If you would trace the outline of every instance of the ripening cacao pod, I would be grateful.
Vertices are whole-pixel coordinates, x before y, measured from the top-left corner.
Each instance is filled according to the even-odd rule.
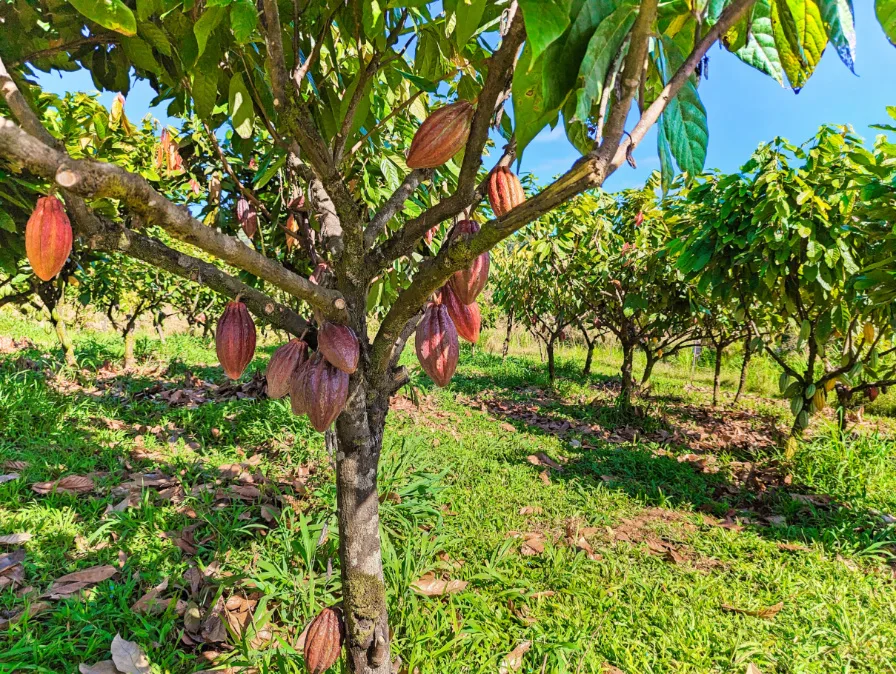
[[[305,664],[310,674],[321,674],[335,664],[341,652],[345,636],[343,621],[340,610],[328,606],[310,624],[307,631],[304,647]]]
[[[825,382],[824,387],[825,392],[829,392],[834,389],[837,381],[837,377],[830,379]]]
[[[304,396],[305,384],[304,378],[307,372],[310,360],[306,360],[296,367],[289,381],[289,393],[292,413],[298,416],[307,414],[307,407]]]
[[[267,395],[273,399],[281,398],[289,393],[291,380],[295,370],[308,359],[308,345],[302,340],[294,338],[276,350],[269,362],[266,373],[267,389]]]
[[[490,204],[496,216],[501,217],[525,201],[526,197],[519,179],[509,168],[502,166],[498,166],[490,173],[488,184],[488,196]]]
[[[26,255],[35,274],[44,281],[49,281],[57,275],[64,265],[71,251],[73,236],[71,224],[62,204],[54,195],[38,198],[36,206],[26,225],[25,238]]]
[[[414,136],[407,157],[407,166],[413,169],[420,168],[436,168],[446,163],[464,147],[468,138],[474,109],[469,101],[459,101],[436,110],[424,121]]]
[[[348,396],[349,380],[348,374],[334,367],[318,352],[303,368],[302,374],[302,382],[303,386],[302,397],[299,402],[303,404],[313,427],[320,432],[324,432],[340,414],[343,409]]]
[[[256,210],[254,206],[244,198],[238,200],[236,213],[238,221],[247,237],[251,239],[255,236],[258,228],[258,219]]]
[[[354,332],[350,327],[333,323],[327,321],[323,323],[318,333],[318,348],[320,352],[329,363],[338,369],[348,374],[354,373],[357,368],[359,357],[359,342]]]
[[[228,377],[235,380],[239,378],[253,357],[256,345],[256,331],[254,323],[245,304],[239,301],[231,301],[227,305],[217,325],[215,340],[218,359]]]
[[[876,387],[870,387],[868,390],[868,397],[871,402],[875,401],[879,394],[879,389]]]
[[[481,319],[481,314],[477,303],[466,305],[460,301],[450,284],[446,284],[441,290],[441,299],[447,310],[456,328],[458,336],[471,343],[476,343],[480,337]]]
[[[826,405],[826,396],[824,388],[816,390],[813,396],[813,406],[816,411],[821,411],[825,409]]]
[[[463,304],[472,304],[476,299],[487,283],[490,265],[490,256],[488,252],[484,252],[477,257],[467,269],[463,269],[454,273],[449,281],[455,293]],[[452,240],[458,237],[470,238],[480,230],[479,225],[471,220],[463,220],[457,223],[451,235]]]
[[[870,322],[866,322],[863,327],[863,333],[864,339],[866,343],[872,343],[875,338],[875,330],[874,325]]]
[[[427,307],[416,330],[415,345],[418,359],[423,369],[438,386],[443,387],[449,383],[456,369],[459,353],[459,348],[457,330],[444,304],[433,303]]]

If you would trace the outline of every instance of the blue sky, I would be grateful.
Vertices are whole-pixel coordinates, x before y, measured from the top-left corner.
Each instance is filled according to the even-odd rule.
[[[710,139],[706,167],[734,172],[745,161],[758,144],[779,135],[798,143],[805,141],[824,123],[850,124],[869,141],[878,133],[867,125],[889,120],[884,107],[896,104],[896,49],[888,41],[874,15],[873,3],[869,0],[855,2],[858,40],[856,68],[857,76],[850,72],[831,48],[826,51],[820,64],[805,88],[798,94],[780,86],[772,79],[748,66],[718,46],[710,51],[709,79],[702,82],[699,91],[708,112]],[[532,172],[542,184],[569,168],[579,155],[566,139],[561,124],[553,130],[545,129],[526,149],[520,172]],[[641,185],[649,173],[659,167],[655,134],[652,130],[636,150],[637,170],[624,165],[605,184],[605,189],[614,190]],[[94,91],[92,81],[86,71],[42,76],[39,81],[48,89],[61,94],[67,91]],[[133,119],[140,119],[148,112],[165,121],[164,109],[149,109],[148,104],[155,94],[145,83],[138,83],[132,89],[127,102],[127,113]],[[106,92],[100,99],[109,107],[114,94]],[[637,121],[634,115],[629,121],[629,128]]]

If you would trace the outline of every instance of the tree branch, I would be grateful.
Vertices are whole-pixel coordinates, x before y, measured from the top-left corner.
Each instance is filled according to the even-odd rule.
[[[72,51],[82,46],[94,44],[118,44],[119,34],[114,32],[107,32],[85,37],[52,47],[30,53],[17,62],[11,62],[10,67],[14,68],[26,63],[65,51]]]
[[[409,173],[401,184],[384,204],[371,220],[364,232],[364,241],[365,249],[371,248],[392,218],[421,183],[430,179],[433,173],[433,169],[415,169]]]
[[[86,160],[74,160],[66,154],[51,148],[29,135],[5,118],[0,117],[0,156],[23,166],[32,172],[56,183],[81,197],[110,197],[119,199],[133,212],[142,217],[147,224],[157,224],[176,238],[196,246],[225,261],[268,281],[288,293],[310,304],[335,320],[345,320],[345,301],[339,292],[319,287],[246,246],[237,239],[205,226],[195,219],[186,208],[176,205],[157,192],[145,179],[111,164]]]
[[[221,164],[225,171],[234,183],[239,193],[255,206],[257,210],[263,214],[266,219],[270,222],[272,221],[271,213],[266,207],[258,198],[253,191],[245,187],[236,174],[230,165],[213,131],[204,120],[202,124],[212,146]]]
[[[324,40],[339,7],[338,1],[328,14],[319,35],[312,48],[312,50],[305,62],[294,71],[293,78],[297,91],[301,90],[302,83],[308,72],[319,56]],[[295,61],[298,65],[298,56]]]

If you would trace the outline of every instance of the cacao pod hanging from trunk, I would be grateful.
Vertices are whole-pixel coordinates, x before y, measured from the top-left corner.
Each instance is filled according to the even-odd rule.
[[[329,363],[338,369],[348,374],[354,373],[357,368],[359,357],[359,342],[353,330],[347,326],[337,324],[325,321],[318,333],[318,348],[320,352]]]
[[[498,166],[490,173],[488,185],[488,196],[490,204],[496,216],[501,217],[525,201],[526,197],[518,177],[506,167]]]
[[[254,238],[258,228],[258,218],[256,210],[254,206],[244,198],[239,198],[237,205],[237,219],[247,237]]]
[[[302,340],[294,338],[276,350],[269,362],[266,373],[267,389],[267,395],[273,399],[281,398],[289,393],[291,380],[295,371],[308,359],[308,345]]]
[[[490,265],[490,256],[488,252],[484,252],[475,259],[468,268],[460,270],[454,273],[449,281],[457,296],[463,304],[473,304],[487,283]],[[479,231],[479,225],[471,220],[464,220],[457,223],[452,233],[452,240],[458,237],[469,239]]]
[[[457,330],[444,304],[433,303],[427,307],[416,330],[415,345],[418,359],[423,369],[438,386],[443,387],[449,383],[455,371],[458,362],[459,348]]]
[[[462,303],[453,290],[450,284],[446,284],[441,290],[441,298],[456,328],[459,337],[474,344],[479,340],[481,324],[481,314],[477,302],[467,305]]]
[[[420,168],[436,168],[447,162],[466,145],[470,130],[470,126],[474,110],[472,104],[467,101],[459,101],[436,110],[424,121],[414,136],[407,157],[407,166],[413,169]]]
[[[304,407],[313,427],[320,432],[326,431],[343,409],[348,395],[349,375],[330,364],[321,354],[317,353],[302,369],[301,375],[302,389],[299,404]]]
[[[57,275],[64,265],[71,251],[73,236],[71,224],[61,202],[55,196],[39,197],[35,208],[26,225],[25,238],[26,255],[35,274],[44,281],[50,281]]]
[[[310,624],[307,630],[304,647],[304,657],[306,666],[310,674],[321,674],[334,665],[338,659],[342,649],[345,636],[345,631],[340,609],[329,607],[324,609]]]
[[[239,378],[253,357],[256,345],[256,331],[254,323],[245,304],[239,301],[231,301],[227,305],[217,325],[215,341],[218,359],[228,377],[235,380]]]

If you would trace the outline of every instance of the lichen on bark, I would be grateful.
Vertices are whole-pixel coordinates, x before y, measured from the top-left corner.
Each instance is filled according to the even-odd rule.
[[[372,574],[354,573],[345,581],[344,592],[345,596],[346,620],[347,628],[353,642],[362,645],[367,645],[373,635],[378,618],[385,613],[386,608],[385,597],[385,587],[383,579]]]

